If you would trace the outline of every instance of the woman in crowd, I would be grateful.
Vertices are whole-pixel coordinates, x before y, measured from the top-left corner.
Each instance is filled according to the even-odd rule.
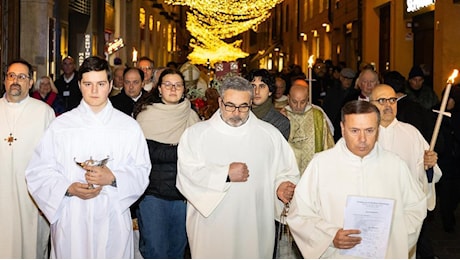
[[[36,83],[34,87],[34,92],[32,93],[32,97],[41,100],[51,106],[55,112],[56,117],[57,116],[66,111],[65,110],[63,102],[58,95],[58,91],[53,82],[49,76],[42,76]]]
[[[191,102],[184,97],[186,92],[183,75],[175,69],[165,69],[160,75],[156,87],[141,99],[134,110],[134,116],[139,123],[147,140],[152,166],[150,177],[150,183],[141,200],[137,213],[140,235],[140,243],[139,248],[144,258],[183,258],[187,242],[185,222],[186,218],[186,200],[175,187],[177,171],[177,145],[182,134],[186,128],[198,122],[199,118],[195,111],[191,109]]]

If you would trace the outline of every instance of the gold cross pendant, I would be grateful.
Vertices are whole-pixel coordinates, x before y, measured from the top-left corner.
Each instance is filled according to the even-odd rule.
[[[7,138],[3,139],[10,144],[8,145],[11,146],[14,141],[17,141],[17,138],[14,138],[11,132],[10,134]]]

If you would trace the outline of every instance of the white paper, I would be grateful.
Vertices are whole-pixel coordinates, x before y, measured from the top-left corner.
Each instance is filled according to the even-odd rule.
[[[361,243],[350,249],[341,249],[339,254],[365,258],[384,259],[386,253],[392,220],[394,205],[394,200],[390,199],[377,198],[353,196],[348,196],[345,210],[343,230],[352,229],[357,229],[362,232],[356,236],[362,237]]]

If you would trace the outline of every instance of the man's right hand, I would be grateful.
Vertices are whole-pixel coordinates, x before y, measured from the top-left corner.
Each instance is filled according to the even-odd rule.
[[[336,234],[333,241],[334,246],[339,249],[348,249],[352,248],[361,242],[361,237],[357,236],[349,236],[352,234],[360,234],[360,230],[353,229],[347,230],[339,229]]]
[[[231,182],[246,182],[249,176],[249,172],[246,164],[244,163],[238,162],[234,162],[230,164],[228,174],[229,177]]]
[[[89,188],[89,184],[85,183],[74,182],[68,187],[67,191],[70,195],[78,197],[85,200],[88,199],[94,198],[94,197],[98,196],[102,189],[102,187],[100,186],[92,188]]]

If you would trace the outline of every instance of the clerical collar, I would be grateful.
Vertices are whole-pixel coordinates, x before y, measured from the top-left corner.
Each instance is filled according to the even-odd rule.
[[[367,101],[369,101],[369,97],[366,96],[361,93],[360,94],[358,98],[358,100]]]
[[[75,76],[75,72],[73,73],[72,74],[68,79],[65,75],[64,73],[63,77],[64,81],[67,83],[68,83],[73,80],[74,76]]]
[[[139,101],[138,100],[142,95],[142,93],[143,95],[142,90],[137,97],[131,99],[135,102]]]

